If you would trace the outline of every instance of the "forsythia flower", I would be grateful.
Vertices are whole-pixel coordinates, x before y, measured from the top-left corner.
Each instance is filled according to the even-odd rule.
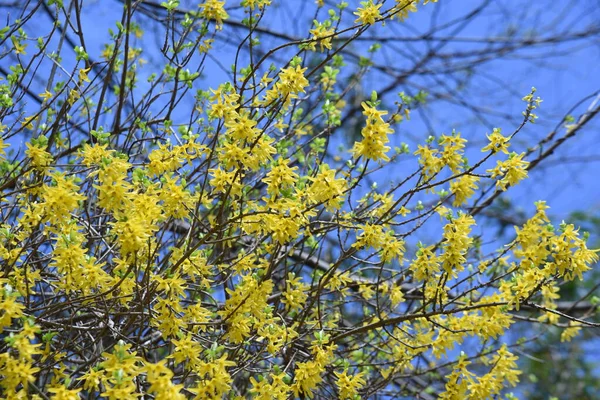
[[[216,90],[211,89],[212,95],[210,98],[211,102],[208,114],[209,118],[221,118],[228,119],[236,114],[235,108],[237,107],[237,104],[240,97],[229,85],[220,85],[218,89]]]
[[[245,7],[250,7],[248,8],[253,9],[257,8],[261,10],[270,5],[272,0],[243,0],[241,4],[241,5]]]
[[[580,323],[571,321],[569,324],[569,327],[564,329],[561,334],[560,339],[561,342],[570,342],[573,338],[579,334],[581,330]]]
[[[240,283],[236,286],[235,290],[226,289],[230,296],[226,302],[223,310],[218,312],[223,317],[228,319],[228,330],[226,336],[227,339],[236,344],[242,343],[250,334],[252,326],[260,326],[262,320],[269,316],[263,311],[267,308],[267,299],[273,288],[273,283],[269,279],[263,282],[259,282],[251,275],[245,275]]]
[[[253,399],[260,400],[286,400],[288,397],[288,393],[290,389],[287,383],[284,382],[284,378],[288,375],[284,372],[276,374],[276,373],[271,374],[272,382],[270,384],[268,379],[262,379],[259,383],[254,377],[250,377],[251,386],[250,393],[254,395]]]
[[[48,392],[52,394],[51,400],[79,400],[80,398],[79,393],[82,389],[68,389],[63,385],[59,386],[48,388]]]
[[[163,202],[163,206],[165,211],[165,216],[177,218],[186,218],[189,214],[189,209],[193,207],[193,199],[190,193],[185,188],[183,183],[177,183],[177,179],[172,176],[163,177],[163,184],[158,198]]]
[[[335,33],[335,29],[331,25],[329,21],[326,21],[322,23],[315,20],[314,23],[315,27],[309,31],[312,36],[311,39],[311,43],[308,44],[307,48],[311,50],[315,51],[316,49],[315,43],[319,43],[320,51],[323,52],[324,48],[331,50],[332,46],[332,40]]]
[[[45,147],[40,144],[36,144],[26,143],[27,149],[25,153],[31,160],[33,166],[37,169],[43,170],[45,166],[46,167],[51,163],[53,158],[51,154],[46,151]]]
[[[276,84],[276,90],[284,96],[292,96],[292,98],[296,98],[298,93],[304,92],[309,83],[304,74],[307,68],[301,68],[299,64],[295,67],[289,67],[281,70],[279,76],[279,80]]]
[[[4,149],[8,147],[9,147],[9,145],[5,143],[3,139],[0,136],[0,160],[3,159],[6,154],[5,150]]]
[[[473,242],[473,239],[469,237],[471,226],[475,224],[475,220],[471,215],[465,214],[460,215],[444,226],[444,234],[445,244],[443,245],[444,251],[441,258],[443,259],[442,267],[450,276],[454,277],[465,268],[466,256],[467,251]]]
[[[171,358],[178,364],[184,363],[190,368],[196,366],[201,362],[199,358],[202,351],[202,347],[189,333],[180,340],[175,339],[171,340],[175,347],[174,352],[168,357]]]
[[[359,17],[354,21],[362,24],[374,24],[381,16],[379,9],[382,7],[383,3],[378,4],[374,4],[373,0],[363,1],[361,3],[362,7],[360,7],[353,13]]]
[[[207,362],[201,361],[199,365],[195,367],[195,371],[200,378],[197,382],[197,386],[189,390],[196,395],[193,399],[213,399],[215,400],[222,399],[231,387],[232,380],[231,376],[227,370],[228,367],[235,366],[236,363],[227,359],[227,354],[224,354],[219,358],[214,359]]]
[[[72,178],[60,173],[55,173],[51,175],[55,182],[53,186],[44,185],[42,191],[43,206],[46,218],[53,224],[57,224],[63,221],[70,219],[70,213],[78,207],[78,202],[87,198],[83,195],[79,194],[79,188]]]
[[[160,175],[166,172],[171,172],[176,170],[185,160],[186,156],[185,149],[181,146],[175,146],[171,147],[169,143],[159,144],[159,148],[151,152],[149,156],[150,163],[149,164],[148,169],[150,173],[156,176]]]
[[[324,370],[324,366],[320,365],[314,361],[307,362],[303,362],[297,363],[295,374],[295,381],[292,387],[297,398],[302,393],[312,399],[312,390],[316,388],[322,381],[322,377],[321,375]]]
[[[381,261],[388,262],[395,258],[402,259],[405,250],[403,241],[396,239],[392,231],[384,232],[383,226],[367,224],[363,226],[363,231],[352,246],[358,248],[371,247],[377,250],[381,250]]]
[[[216,21],[216,27],[218,30],[222,29],[223,21],[230,17],[224,9],[225,1],[213,0],[208,0],[198,6],[201,9],[200,14],[203,18]]]
[[[37,95],[43,99],[43,102],[47,102],[53,95],[47,89],[44,93],[39,93],[41,94]]]
[[[299,277],[297,277],[291,272],[286,280],[286,284],[287,288],[283,293],[283,302],[288,310],[301,310],[308,297],[307,293],[309,288],[306,284],[302,283],[302,279]]]
[[[185,395],[179,391],[183,388],[183,384],[173,384],[171,380],[174,374],[165,364],[166,360],[163,360],[157,363],[153,363],[145,362],[144,364],[143,371],[147,373],[147,380],[150,385],[148,390],[156,395],[155,399],[174,400],[182,400],[186,399]]]
[[[417,6],[418,0],[395,0],[396,4],[393,8],[391,12],[395,12],[394,18],[398,18],[401,22],[408,17],[409,12],[417,12]]]
[[[439,272],[441,260],[434,252],[434,246],[428,246],[419,248],[416,259],[411,264],[410,269],[413,273],[416,280],[423,281],[428,279]]]
[[[501,176],[502,178],[496,182],[496,186],[500,188],[500,190],[505,191],[508,186],[513,186],[515,185],[527,177],[527,169],[529,162],[522,160],[525,153],[522,153],[518,155],[515,153],[511,153],[506,161],[498,161],[495,168],[487,170],[488,173],[491,173],[491,177],[494,178]]]
[[[309,83],[304,74],[307,68],[302,68],[299,64],[294,67],[290,66],[281,70],[278,76],[279,80],[275,82],[275,83],[271,89],[267,90],[263,103],[268,104],[283,98],[283,107],[288,107],[293,99],[297,99],[299,93],[304,93]]]
[[[513,387],[519,381],[518,376],[522,373],[518,370],[516,362],[518,358],[508,351],[504,344],[492,359],[490,364],[494,366],[489,373],[475,379],[471,379],[468,385],[469,394],[468,399],[478,400],[491,398],[499,394],[503,387],[505,381]]]
[[[91,69],[91,66],[90,68],[84,69],[80,69],[78,73],[79,85],[80,85],[85,82],[89,82],[91,81],[87,75],[88,73]]]
[[[466,174],[450,182],[450,189],[454,195],[453,206],[457,207],[465,203],[474,193],[477,188],[476,182],[479,182],[479,177],[472,175]]]
[[[134,254],[145,246],[147,246],[147,242],[154,230],[150,222],[151,222],[140,216],[135,216],[137,217],[126,218],[116,222],[112,223],[114,232],[118,235],[119,239],[121,253],[124,257],[130,254]]]
[[[347,184],[346,180],[342,178],[338,179],[335,178],[336,171],[328,168],[330,167],[326,164],[322,164],[319,172],[315,178],[309,177],[309,179],[312,183],[309,187],[307,191],[308,196],[311,202],[316,203],[325,203],[325,207],[329,211],[340,208],[344,199],[344,192]]]
[[[505,137],[501,134],[501,130],[498,128],[494,128],[491,134],[487,136],[488,140],[489,140],[489,144],[483,148],[482,147],[482,152],[490,151],[494,153],[500,151],[508,155],[508,148],[510,145],[509,138]]]
[[[391,148],[385,144],[389,143],[388,134],[393,132],[389,124],[382,119],[382,116],[387,114],[387,111],[380,111],[364,102],[363,101],[362,106],[364,110],[363,114],[367,117],[366,126],[362,129],[361,133],[364,139],[359,142],[355,142],[352,152],[355,158],[362,156],[368,159],[378,161],[376,160],[390,161],[389,157],[385,153]]]
[[[336,372],[334,373],[337,378],[336,384],[339,390],[339,399],[345,400],[348,399],[354,399],[357,394],[359,389],[363,387],[366,383],[363,377],[365,373],[361,372],[354,375],[349,375],[345,369],[342,373]]]
[[[437,149],[433,149],[429,146],[418,145],[418,150],[413,153],[419,156],[419,163],[423,168],[423,173],[425,177],[430,178],[437,174],[443,167],[444,165],[443,161],[438,157],[439,152]]]
[[[440,394],[439,399],[442,400],[457,400],[466,398],[467,390],[467,378],[470,378],[473,374],[468,371],[467,366],[471,363],[466,358],[464,352],[454,366],[452,373],[449,374],[446,379],[445,391]]]
[[[10,326],[13,320],[21,316],[23,311],[24,307],[21,303],[17,301],[17,296],[15,296],[17,293],[10,292],[6,289],[2,289],[3,298],[1,299],[0,304],[2,307],[2,314],[0,314],[0,333],[3,332],[3,329]]]
[[[460,133],[454,133],[451,135],[442,135],[441,142],[443,149],[441,156],[442,163],[450,168],[453,173],[459,173],[463,158],[463,153],[466,141],[467,140],[461,137]]]
[[[225,193],[229,193],[234,196],[240,195],[242,191],[242,185],[241,181],[244,175],[234,170],[232,171],[224,171],[219,168],[214,169],[210,169],[209,173],[213,175],[213,177],[209,182],[216,192]]]
[[[256,127],[257,123],[255,120],[251,119],[248,113],[242,113],[240,114],[236,113],[232,114],[233,118],[227,118],[225,125],[227,129],[226,134],[232,139],[240,141],[254,141],[261,132],[261,129]]]
[[[267,192],[270,196],[274,197],[282,190],[292,187],[297,181],[299,177],[294,171],[298,169],[298,167],[289,167],[288,165],[291,161],[279,159],[276,165],[274,165],[267,175],[263,182],[267,184]]]

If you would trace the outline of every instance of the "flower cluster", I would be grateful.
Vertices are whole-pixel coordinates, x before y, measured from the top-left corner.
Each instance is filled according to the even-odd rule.
[[[379,160],[388,161],[390,160],[386,153],[391,148],[385,145],[389,142],[388,135],[393,132],[389,124],[384,121],[381,117],[387,114],[387,111],[380,111],[363,102],[362,106],[364,110],[363,114],[367,117],[366,122],[366,126],[362,129],[361,133],[363,137],[362,141],[355,142],[352,152],[355,157],[363,156],[370,160]]]

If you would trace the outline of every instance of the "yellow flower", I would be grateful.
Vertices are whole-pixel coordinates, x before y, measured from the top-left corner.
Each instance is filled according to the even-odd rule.
[[[474,192],[478,187],[476,183],[479,181],[479,177],[467,174],[466,174],[450,182],[450,190],[454,193],[453,206],[457,207],[465,203],[474,193]]]
[[[428,246],[419,248],[416,259],[410,264],[410,269],[414,275],[414,278],[418,281],[426,281],[439,272],[441,260],[434,252],[434,246]]]
[[[63,385],[55,387],[48,388],[48,392],[52,393],[51,400],[79,400],[80,398],[79,393],[82,389],[68,389]]]
[[[359,17],[354,21],[362,24],[374,24],[381,16],[379,9],[382,7],[383,3],[378,4],[374,4],[373,0],[361,1],[362,9],[360,6],[354,14]]]
[[[134,216],[112,223],[113,227],[113,232],[118,236],[121,254],[124,256],[135,253],[147,245],[147,240],[152,235],[153,227],[148,223],[150,222],[139,216]]]
[[[441,142],[443,149],[441,156],[442,163],[450,168],[453,173],[458,173],[463,162],[463,151],[467,140],[461,137],[460,133],[454,133],[453,131],[452,135],[442,135]]]
[[[43,93],[40,93],[38,96],[42,98],[45,103],[47,101],[54,95],[47,90]]]
[[[2,311],[0,315],[0,334],[4,328],[8,327],[12,324],[12,320],[21,317],[24,306],[18,302],[16,297],[13,295],[8,295],[4,294],[4,299],[0,303]]]
[[[6,154],[5,150],[4,149],[9,147],[9,145],[5,143],[3,139],[1,137],[0,140],[0,160],[3,159]]]
[[[81,96],[80,92],[79,91],[75,89],[71,89],[68,96],[67,101],[70,104],[68,105],[73,105]]]
[[[278,374],[271,374],[272,380],[270,384],[268,379],[262,379],[260,382],[250,376],[250,381],[253,387],[248,391],[254,395],[253,399],[260,400],[284,400],[288,398],[289,387],[283,380],[286,376],[285,371]]]
[[[354,399],[358,392],[366,383],[363,377],[365,374],[363,371],[354,375],[349,375],[346,369],[341,373],[337,372],[333,372],[337,378],[336,385],[339,391],[339,399],[345,400],[348,399]]]
[[[394,14],[393,18],[398,18],[401,22],[408,17],[408,12],[417,12],[417,6],[418,0],[395,0],[396,4],[392,10],[395,14]]]
[[[182,183],[177,184],[177,178],[170,176],[164,176],[161,189],[160,188],[159,198],[163,204],[165,216],[180,219],[189,217],[189,211],[193,206],[193,199],[191,194],[187,191]]]
[[[187,368],[192,368],[200,363],[200,359],[199,357],[203,350],[201,345],[189,334],[188,334],[181,339],[182,340],[173,339],[172,342],[175,346],[175,351],[168,357],[174,359],[176,363],[186,363]]]
[[[426,176],[424,177],[430,178],[434,176],[443,168],[444,164],[442,160],[438,157],[439,151],[428,146],[418,145],[418,150],[413,153],[419,156],[419,164],[422,165],[422,173]]]
[[[241,5],[245,7],[249,7],[252,10],[256,8],[260,9],[261,10],[270,5],[272,0],[243,0],[241,4]]]
[[[150,385],[149,391],[156,395],[155,399],[184,400],[186,397],[180,392],[183,387],[183,384],[176,385],[172,383],[173,372],[166,366],[166,360],[163,359],[157,363],[153,363],[145,362],[143,370],[147,373],[147,380]]]
[[[83,386],[83,390],[95,391],[99,390],[101,382],[104,376],[103,372],[99,369],[91,368],[87,372],[78,379],[84,381]]]
[[[319,172],[315,178],[310,177],[308,178],[312,183],[308,189],[307,192],[309,200],[314,203],[325,203],[326,209],[329,211],[340,208],[344,200],[344,193],[347,184],[346,180],[342,178],[336,179],[335,177],[336,171],[328,168],[330,167],[326,164],[322,164]]]
[[[46,217],[51,223],[56,224],[71,219],[70,213],[78,208],[79,202],[86,199],[86,196],[79,193],[79,188],[75,182],[73,177],[67,177],[65,174],[56,172],[51,175],[55,182],[53,186],[44,185],[42,193],[43,205]]]
[[[34,127],[33,122],[36,122],[37,120],[38,119],[34,116],[27,116],[29,117],[25,117],[21,123],[21,125],[26,127],[27,129],[32,130],[33,130]]]
[[[281,70],[275,83],[266,93],[263,102],[265,104],[270,104],[278,100],[282,99],[284,100],[283,105],[284,108],[290,105],[292,100],[298,98],[298,93],[304,93],[309,83],[304,74],[307,68],[302,68],[299,64],[294,67],[290,66]]]
[[[298,397],[302,394],[312,399],[312,390],[317,388],[317,387],[322,381],[322,377],[321,375],[324,370],[324,365],[321,365],[314,361],[309,361],[307,362],[301,362],[297,363],[294,373],[295,377],[292,386],[295,396]]]
[[[23,43],[23,39],[18,38],[14,35],[10,37],[10,38],[14,47],[15,53],[16,55],[21,54],[26,55],[25,49],[27,48],[27,43]]]
[[[489,144],[483,148],[482,147],[482,152],[490,151],[493,153],[500,151],[508,155],[508,148],[510,145],[509,138],[503,136],[499,128],[494,128],[492,133],[486,137],[489,139]]]
[[[302,68],[299,64],[294,67],[290,67],[282,69],[279,75],[279,81],[277,85],[277,89],[279,89],[283,95],[296,94],[305,92],[305,88],[309,83],[304,74],[307,68]]]
[[[289,167],[290,160],[285,160],[279,159],[269,172],[263,182],[267,184],[267,193],[273,197],[280,193],[280,191],[293,187],[299,177],[294,171],[298,169],[298,167]]]
[[[324,22],[322,23],[315,20],[314,23],[315,27],[309,31],[312,36],[311,39],[311,43],[308,44],[308,49],[315,51],[316,49],[315,44],[319,44],[320,49],[321,53],[326,48],[330,50],[332,47],[332,40],[335,33],[335,29],[331,26],[329,21]]]
[[[443,246],[444,252],[441,257],[442,261],[442,267],[450,276],[454,277],[465,268],[466,258],[467,251],[473,242],[473,240],[469,235],[471,230],[471,226],[475,224],[475,220],[471,215],[465,214],[460,215],[444,226],[444,238],[445,242]]]
[[[227,360],[227,354],[223,354],[220,358],[214,359],[207,362],[201,361],[199,365],[194,370],[200,377],[195,388],[191,388],[188,390],[196,395],[193,399],[221,399],[231,389],[232,378],[226,368],[237,365],[233,361]]]
[[[286,289],[283,293],[283,297],[282,301],[286,306],[286,310],[301,310],[308,297],[307,293],[309,288],[306,284],[302,283],[301,277],[296,277],[293,273],[289,273],[286,282]]]
[[[393,133],[393,129],[391,129],[389,124],[384,121],[381,117],[387,114],[387,111],[380,111],[364,102],[363,101],[362,106],[364,110],[363,115],[367,116],[366,125],[360,132],[364,139],[355,143],[352,152],[355,158],[362,156],[368,159],[376,161],[379,160],[388,161],[390,160],[386,153],[391,147],[385,145],[389,142],[388,134]]]
[[[91,81],[88,77],[87,73],[91,70],[91,67],[90,67],[86,69],[79,69],[78,76],[79,81],[79,85],[80,85],[85,82],[89,82]]]
[[[503,177],[495,183],[500,190],[505,191],[508,186],[513,186],[515,185],[528,176],[527,170],[529,162],[522,160],[525,154],[524,152],[518,155],[515,153],[510,153],[508,160],[502,161],[497,161],[496,167],[492,169],[488,169],[487,172],[490,173],[492,178]]]
[[[561,334],[560,339],[561,342],[569,342],[576,336],[581,332],[581,328],[580,323],[571,321],[569,324],[569,327],[564,329]]]
[[[230,17],[224,9],[225,1],[215,0],[208,0],[203,3],[199,5],[200,10],[200,16],[208,20],[212,20],[216,21],[216,27],[218,30],[222,29],[223,21]]]

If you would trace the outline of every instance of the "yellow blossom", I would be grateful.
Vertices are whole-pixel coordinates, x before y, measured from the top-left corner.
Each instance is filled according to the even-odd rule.
[[[500,151],[508,155],[508,148],[510,145],[509,138],[505,137],[501,134],[501,130],[498,128],[494,128],[492,133],[486,137],[489,139],[489,144],[483,148],[482,147],[482,152],[490,151],[494,153]]]
[[[393,129],[391,129],[389,124],[384,121],[381,117],[387,114],[387,111],[380,111],[364,102],[363,101],[362,106],[364,110],[363,114],[367,117],[366,126],[362,129],[361,133],[364,139],[355,143],[352,152],[355,158],[362,156],[368,159],[376,161],[379,160],[388,161],[390,160],[386,153],[391,147],[385,145],[389,142],[388,134],[393,133]]]
[[[203,18],[216,21],[216,27],[218,30],[222,29],[223,21],[229,18],[229,16],[224,7],[226,1],[214,0],[208,0],[199,5],[200,10],[200,14]]]
[[[315,26],[310,30],[311,37],[311,41],[308,45],[308,49],[315,51],[316,49],[315,44],[319,44],[320,50],[322,53],[325,48],[330,50],[332,47],[332,40],[335,33],[335,29],[331,25],[329,21],[323,22],[322,23],[315,20],[314,23]]]
[[[476,182],[479,182],[479,177],[470,174],[466,174],[450,182],[450,190],[454,193],[454,197],[452,205],[456,207],[462,205],[474,194],[477,187]]]
[[[362,1],[360,6],[354,14],[359,17],[354,21],[363,24],[374,24],[380,17],[381,19],[380,9],[384,3],[374,4],[372,0],[367,1]]]
[[[500,190],[505,191],[508,186],[513,186],[515,185],[527,177],[527,170],[529,162],[523,160],[525,153],[518,154],[514,153],[511,153],[506,161],[498,161],[495,168],[487,170],[488,173],[491,173],[491,177],[494,178],[501,177],[501,179],[497,180],[496,185]]]
[[[43,93],[40,93],[38,96],[42,98],[44,102],[46,102],[54,95],[47,90]]]
[[[87,74],[91,69],[91,67],[83,69],[79,69],[78,76],[78,84],[80,85],[85,82],[90,82],[90,80]]]

